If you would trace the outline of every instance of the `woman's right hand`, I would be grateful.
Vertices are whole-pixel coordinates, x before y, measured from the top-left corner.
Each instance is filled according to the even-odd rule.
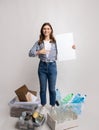
[[[46,50],[45,49],[44,47],[43,49],[42,49],[38,51],[37,52],[38,56],[40,54],[45,54],[50,51]]]

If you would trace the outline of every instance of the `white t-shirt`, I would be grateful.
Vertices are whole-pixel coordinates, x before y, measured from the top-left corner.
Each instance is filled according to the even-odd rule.
[[[51,45],[50,41],[44,41],[44,45],[45,49],[46,50],[50,51],[51,49]],[[49,55],[49,52],[47,52],[46,57],[50,56]]]

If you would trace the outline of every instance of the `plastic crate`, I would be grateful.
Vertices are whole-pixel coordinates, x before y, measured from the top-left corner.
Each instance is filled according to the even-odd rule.
[[[10,116],[13,117],[20,117],[22,112],[25,111],[33,112],[38,106],[40,104],[40,100],[38,98],[37,101],[33,102],[20,102],[18,99],[18,97],[14,97],[8,104],[10,108]]]
[[[62,129],[67,129],[72,128],[78,126],[78,119],[79,115],[83,112],[82,111],[83,104],[77,103],[71,103],[67,104],[64,104],[58,107],[56,107],[56,111],[51,113],[47,114],[47,123],[49,127],[53,130]]]

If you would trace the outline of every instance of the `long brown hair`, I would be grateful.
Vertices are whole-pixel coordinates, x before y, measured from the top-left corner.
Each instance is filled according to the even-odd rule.
[[[45,38],[44,33],[43,35],[43,30],[44,26],[48,25],[51,29],[51,32],[50,37],[51,41],[49,42],[54,43],[56,43],[55,37],[53,35],[53,29],[50,23],[46,22],[48,23],[44,23],[41,28],[40,33],[38,44],[39,42],[39,44],[42,43]]]

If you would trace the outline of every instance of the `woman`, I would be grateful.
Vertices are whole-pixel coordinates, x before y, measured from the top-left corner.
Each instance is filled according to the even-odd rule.
[[[56,63],[57,57],[57,50],[56,41],[53,35],[53,29],[50,23],[44,23],[41,28],[40,32],[40,36],[38,41],[37,41],[29,52],[29,56],[32,57],[33,55],[33,57],[37,56],[41,59],[40,60],[38,68],[38,72],[40,87],[40,96],[41,102],[42,108],[41,106],[41,111],[44,111],[46,103],[46,95],[47,83],[48,81],[48,85],[50,100],[50,105],[52,106],[52,110],[54,109],[56,98],[56,94],[55,89],[57,74],[57,67]]]

